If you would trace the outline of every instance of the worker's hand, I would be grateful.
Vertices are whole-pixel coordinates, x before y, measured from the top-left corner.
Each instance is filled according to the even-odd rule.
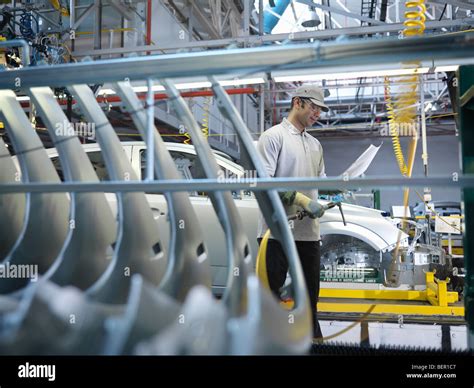
[[[324,213],[324,207],[316,201],[312,200],[308,197],[301,193],[297,192],[295,196],[294,203],[295,204],[303,208],[307,212],[309,217],[314,219],[322,217]]]

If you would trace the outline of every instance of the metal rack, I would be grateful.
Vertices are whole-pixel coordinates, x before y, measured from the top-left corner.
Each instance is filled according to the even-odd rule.
[[[11,179],[0,184],[0,194],[25,193],[28,199],[37,198],[40,205],[45,193],[71,192],[69,220],[77,220],[92,210],[77,198],[92,198],[92,192],[101,202],[104,192],[117,192],[120,204],[119,229],[131,229],[133,220],[123,216],[134,207],[145,209],[138,194],[147,191],[164,191],[177,220],[180,209],[187,209],[183,216],[193,217],[193,210],[187,204],[187,191],[209,191],[215,209],[226,235],[229,268],[238,268],[239,278],[229,278],[228,291],[222,304],[213,300],[207,288],[207,257],[200,243],[199,227],[188,221],[187,235],[174,246],[170,269],[154,278],[159,287],[153,288],[145,280],[149,270],[139,265],[124,290],[119,307],[102,309],[96,303],[104,301],[111,303],[111,283],[106,284],[108,298],[96,298],[97,283],[80,286],[86,291],[75,300],[88,311],[99,311],[88,327],[100,338],[101,321],[108,333],[102,339],[104,347],[53,347],[50,351],[64,353],[102,352],[116,354],[130,352],[139,341],[158,335],[157,342],[149,343],[146,351],[172,353],[178,352],[223,354],[304,353],[310,345],[310,312],[301,269],[296,250],[276,189],[312,187],[326,188],[363,187],[384,187],[450,185],[465,189],[466,225],[472,220],[470,194],[474,185],[474,178],[467,162],[464,175],[453,181],[452,177],[412,178],[375,177],[348,181],[337,179],[268,179],[244,122],[222,88],[213,77],[209,77],[220,108],[233,124],[251,168],[259,174],[256,184],[243,182],[225,183],[217,179],[217,165],[193,118],[173,84],[172,78],[235,73],[246,74],[258,71],[312,69],[322,70],[336,66],[357,67],[368,63],[378,66],[414,59],[439,64],[455,60],[466,64],[474,61],[474,34],[447,36],[403,40],[383,39],[372,41],[293,45],[108,60],[47,67],[25,68],[0,73],[0,89],[21,90],[29,93],[51,134],[62,159],[70,170],[66,183],[53,183],[43,177],[20,184]],[[246,239],[241,232],[241,221],[235,211],[230,190],[245,189],[254,191],[262,211],[275,237],[281,241],[289,259],[295,298],[294,308],[289,311],[281,309],[267,290],[263,289],[251,268]],[[127,168],[119,155],[118,141],[105,117],[96,108],[97,103],[86,84],[117,81],[122,100],[135,118],[150,155],[146,182],[119,178]],[[153,79],[160,79],[176,109],[189,130],[207,179],[188,182],[178,179],[177,174],[166,174],[172,167],[153,124]],[[109,153],[106,159],[108,169],[114,172],[112,182],[97,182],[92,175],[82,174],[82,167],[89,165],[75,136],[54,136],[54,125],[63,115],[49,88],[66,85],[76,97],[88,119],[99,122],[103,137],[101,147]],[[27,320],[32,306],[47,306],[50,297],[61,290],[51,288],[47,276],[37,284],[12,284],[4,289],[13,299],[23,301],[24,309],[6,313],[16,324],[4,330],[3,341],[8,334],[13,335]],[[154,299],[153,312],[167,314],[159,333],[150,328],[143,302],[147,298]],[[147,80],[149,87],[147,105],[143,107],[125,80]],[[10,133],[18,138],[34,138],[35,132],[2,113]],[[97,231],[94,223],[85,223],[66,232],[80,241],[87,241],[85,232]],[[474,343],[474,325],[471,287],[466,299],[470,346]],[[0,96],[0,110],[5,110],[5,100],[16,110],[21,108],[11,91]],[[42,149],[36,149],[39,158],[29,160],[30,165],[47,166]],[[192,332],[192,322],[209,342],[207,348]],[[22,148],[13,143],[25,163],[31,148]],[[69,306],[52,318],[62,321],[67,314]],[[179,324],[179,312],[189,318],[191,323]],[[112,339],[115,328],[121,334],[120,341]],[[149,244],[145,261],[157,244]],[[25,352],[37,349],[23,342]],[[193,251],[187,250],[187,243],[192,240]],[[165,286],[160,285],[161,275],[166,279]],[[28,205],[27,214],[36,211]],[[153,180],[153,168],[159,179]],[[471,250],[466,243],[467,258]],[[99,218],[108,218],[100,213]],[[61,285],[72,283],[68,280]]]

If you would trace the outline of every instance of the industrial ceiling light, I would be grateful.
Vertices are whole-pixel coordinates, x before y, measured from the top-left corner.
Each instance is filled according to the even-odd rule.
[[[354,79],[364,77],[371,78],[369,77],[398,76],[403,76],[415,74],[424,74],[429,72],[429,67],[421,67],[423,68],[405,69],[394,69],[380,70],[338,73],[312,74],[303,74],[287,75],[281,72],[273,72],[272,75],[275,82],[284,82],[307,81],[334,80],[341,79]]]
[[[458,65],[453,65],[451,66],[436,66],[435,72],[448,72],[457,71],[459,67]]]
[[[265,83],[265,79],[261,77],[257,77],[253,78],[248,78],[238,79],[238,78],[227,80],[220,80],[218,81],[221,86],[237,86],[244,85],[263,84]],[[198,82],[176,83],[175,85],[178,90],[199,89],[207,88],[211,88],[212,86],[211,82],[207,81]],[[145,92],[149,89],[145,86],[139,86],[133,88],[135,92]],[[153,88],[154,91],[163,91],[166,89],[160,85],[155,85]]]
[[[320,25],[321,21],[314,7],[309,6],[309,12],[305,15],[305,19],[301,24],[303,27],[308,28],[316,27]]]
[[[305,82],[327,80],[335,80],[354,79],[366,77],[366,78],[383,77],[387,76],[389,77],[406,76],[416,74],[425,74],[433,72],[437,73],[444,72],[451,72],[455,71],[460,67],[457,65],[437,65],[430,67],[425,66],[417,68],[409,68],[405,69],[401,68],[390,68],[383,70],[363,70],[346,72],[330,73],[325,73],[321,70],[317,68],[310,70],[293,71],[289,76],[288,70],[283,71],[279,70],[272,72],[272,77],[275,82],[294,82],[298,81]]]
[[[218,80],[219,84],[224,87],[233,86],[249,85],[264,84],[266,81],[263,76],[257,76],[253,78],[242,78],[222,79]],[[179,90],[202,89],[211,88],[212,86],[211,82],[207,81],[199,81],[195,82],[179,82],[175,84],[176,88]],[[132,87],[135,93],[143,93],[148,91],[148,87],[144,85],[136,85]],[[116,93],[113,89],[109,88],[102,88],[99,93],[101,95],[111,95]],[[165,91],[165,88],[159,84],[155,84],[151,89],[156,92],[160,92]]]

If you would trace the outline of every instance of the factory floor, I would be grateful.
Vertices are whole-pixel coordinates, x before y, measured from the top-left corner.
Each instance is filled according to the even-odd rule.
[[[337,312],[324,312],[320,310],[319,317],[321,328],[325,339],[324,344],[361,345],[375,347],[386,346],[420,348],[427,348],[446,351],[467,351],[467,328],[463,317],[456,316],[438,315],[376,314]],[[319,305],[326,303],[358,304],[360,306],[367,305],[367,312],[371,306],[382,302],[378,300],[346,300],[325,298],[320,300]],[[403,301],[404,305],[423,306],[427,303],[415,301]],[[398,305],[400,301],[383,300],[383,305]],[[453,306],[459,307],[463,306],[463,302],[456,302]]]

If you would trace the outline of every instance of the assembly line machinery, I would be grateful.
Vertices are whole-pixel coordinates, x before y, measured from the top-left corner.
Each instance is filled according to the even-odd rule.
[[[312,343],[309,302],[305,291],[302,270],[284,211],[276,190],[305,188],[340,189],[358,187],[454,186],[464,192],[466,284],[464,294],[469,349],[474,348],[474,284],[472,242],[469,238],[474,208],[474,178],[470,156],[473,141],[469,126],[473,121],[474,68],[462,65],[459,70],[460,131],[463,148],[463,175],[453,181],[452,177],[372,177],[349,181],[336,178],[268,178],[245,123],[215,76],[222,74],[246,74],[277,70],[290,72],[298,69],[359,68],[368,64],[374,67],[412,60],[440,64],[465,64],[474,62],[474,34],[408,39],[386,39],[305,44],[116,59],[49,66],[25,67],[0,73],[0,113],[21,168],[21,178],[1,139],[0,207],[3,266],[36,265],[41,275],[39,279],[0,278],[0,353],[7,354],[299,354],[307,352]],[[232,124],[240,141],[244,168],[258,172],[257,184],[243,181],[228,183],[219,180],[217,164],[199,126],[174,85],[174,79],[208,76],[219,108]],[[273,234],[281,241],[289,261],[294,303],[289,310],[280,306],[256,276],[252,266],[252,255],[231,195],[232,190],[252,190]],[[153,81],[158,79],[191,137],[206,178],[186,182],[181,178],[154,125]],[[124,155],[117,136],[88,84],[112,83],[147,145],[146,180],[138,181]],[[210,294],[209,259],[196,215],[189,201],[188,191],[207,191],[225,234],[229,273],[226,291],[220,302]],[[97,136],[111,181],[99,181],[76,136],[56,130],[58,122],[69,122],[50,88],[67,88],[88,121],[96,124]],[[40,141],[17,100],[19,93],[27,94],[46,127],[61,159],[65,181],[61,183]],[[153,215],[146,202],[144,192],[165,191],[170,211],[171,237],[169,253],[164,255],[159,236],[154,232]],[[446,291],[446,284],[427,273],[427,289],[416,294],[444,308],[455,297]],[[145,107],[132,89],[131,81],[147,81],[148,91]],[[106,203],[104,192],[114,192],[117,196],[118,215],[116,223]],[[111,261],[105,258],[109,247],[114,248]]]

